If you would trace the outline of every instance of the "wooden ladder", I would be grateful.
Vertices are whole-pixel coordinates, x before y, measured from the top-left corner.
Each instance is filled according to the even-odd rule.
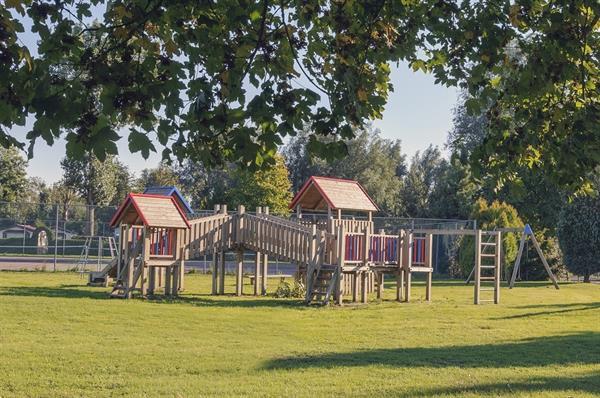
[[[308,304],[314,304],[327,305],[332,297],[336,284],[339,284],[340,272],[339,273],[340,268],[336,265],[322,265],[314,271],[315,273],[314,278],[307,296],[307,300]]]
[[[501,231],[484,231],[478,230],[476,234],[476,254],[474,272],[474,304],[479,304],[487,302],[499,303],[500,297],[501,263]],[[492,292],[492,298],[488,298],[489,296],[482,298],[482,292]]]

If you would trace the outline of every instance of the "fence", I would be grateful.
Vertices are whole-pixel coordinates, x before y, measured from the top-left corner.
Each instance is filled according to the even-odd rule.
[[[94,239],[86,245],[86,239],[91,229],[95,236],[111,237],[116,234],[109,224],[117,206],[89,206],[78,204],[29,203],[23,202],[14,203],[0,202],[0,266],[6,263],[8,258],[20,257],[24,264],[26,258],[45,259],[54,269],[58,263],[62,269],[75,267],[87,246],[90,262],[95,262],[100,257],[105,259],[110,258],[110,248],[106,244],[102,247],[98,248],[98,239]],[[383,229],[388,234],[395,234],[401,229],[476,229],[476,224],[474,220],[418,219],[391,217],[373,217],[374,234]],[[456,237],[434,236],[433,245],[433,264],[435,272],[448,273],[448,265],[456,255]],[[326,221],[324,213],[315,214],[303,213],[304,220]],[[214,210],[196,210],[191,218],[213,214]],[[230,209],[228,213],[235,213],[234,209]],[[358,215],[355,219],[364,219]],[[254,214],[250,210],[246,214]]]

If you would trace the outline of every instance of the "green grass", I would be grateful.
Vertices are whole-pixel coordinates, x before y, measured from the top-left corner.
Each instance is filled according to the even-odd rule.
[[[433,303],[423,303],[424,287],[416,282],[411,303],[394,303],[391,282],[382,303],[373,300],[366,306],[307,308],[296,300],[208,295],[210,277],[196,274],[186,277],[186,292],[178,301],[152,300],[107,300],[108,289],[85,287],[78,274],[0,272],[0,397],[23,396],[340,396],[514,396],[579,397],[600,395],[600,285],[563,284],[558,291],[544,283],[524,283],[511,291],[503,287],[501,305],[472,305],[472,289],[459,282],[437,281],[433,287]],[[228,290],[233,292],[233,278],[227,277]]]

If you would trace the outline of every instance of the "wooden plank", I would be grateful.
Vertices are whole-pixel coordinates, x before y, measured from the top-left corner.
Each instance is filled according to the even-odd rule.
[[[520,265],[525,245],[525,242],[527,238],[527,235],[523,232],[521,236],[517,257],[516,259],[511,278],[509,285],[509,287],[511,290],[514,286]]]
[[[481,242],[482,234],[481,230],[477,230],[475,237],[475,254],[474,277],[474,304],[480,304],[480,295],[481,257]]]
[[[559,289],[559,286],[555,277],[550,268],[538,242],[534,234],[532,232],[530,235],[533,244],[543,264],[545,269],[553,284],[556,289]]]

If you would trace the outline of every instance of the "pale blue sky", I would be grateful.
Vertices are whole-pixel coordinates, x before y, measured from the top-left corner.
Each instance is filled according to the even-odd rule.
[[[431,144],[436,145],[443,149],[447,134],[451,127],[452,109],[458,97],[458,91],[454,88],[448,88],[435,84],[432,76],[410,70],[403,62],[399,67],[393,67],[391,78],[395,91],[391,94],[382,119],[374,121],[374,126],[380,129],[384,138],[401,139],[403,151],[409,160],[416,151],[421,151]],[[65,140],[59,140],[51,147],[47,146],[43,140],[39,140],[36,145],[33,159],[29,161],[28,171],[31,176],[39,177],[49,183],[57,182],[61,177],[60,161],[65,155]],[[128,151],[126,134],[128,130],[124,130],[122,139],[118,141],[119,155],[121,159],[133,172],[138,173],[143,169],[156,166],[160,160],[160,154],[152,153],[148,159],[144,160],[140,153],[132,154]],[[28,31],[31,25],[26,18],[23,22],[26,32],[19,37],[35,54],[37,36]],[[15,128],[12,132],[23,142],[27,128]],[[159,153],[162,149],[156,144]],[[103,13],[98,12],[96,17]]]

